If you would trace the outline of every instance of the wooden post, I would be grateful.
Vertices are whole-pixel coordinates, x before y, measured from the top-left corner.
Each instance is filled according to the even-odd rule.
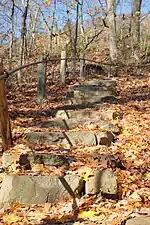
[[[37,101],[40,105],[43,101],[45,96],[46,88],[46,67],[45,63],[40,63],[38,66],[37,79],[38,83],[37,81]],[[40,58],[43,59],[43,57]]]
[[[8,150],[12,144],[12,138],[10,122],[8,111],[8,107],[6,95],[6,90],[5,83],[4,79],[0,79],[0,124],[2,140],[3,150],[4,151]],[[4,71],[3,63],[4,62],[0,61],[0,75],[3,75]]]
[[[65,83],[66,73],[66,66],[67,62],[66,57],[66,51],[65,50],[61,52],[61,58],[60,73],[60,80],[61,84],[64,84]]]
[[[84,78],[85,74],[84,72],[86,71],[84,70],[85,68],[85,62],[84,57],[84,53],[80,53],[80,78]]]

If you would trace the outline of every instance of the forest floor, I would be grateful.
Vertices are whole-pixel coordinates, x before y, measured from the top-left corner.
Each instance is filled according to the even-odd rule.
[[[70,169],[80,170],[82,160],[82,168],[91,169],[95,166],[89,157],[92,150],[102,151],[120,158],[126,170],[115,169],[118,179],[119,199],[115,200],[102,198],[98,200],[95,195],[87,198],[76,199],[80,208],[77,216],[70,208],[71,202],[60,202],[56,204],[33,205],[27,206],[16,203],[11,204],[11,206],[7,211],[0,210],[0,224],[16,224],[20,225],[24,224],[41,224],[45,225],[52,224],[80,225],[85,224],[93,225],[97,224],[118,225],[129,218],[138,215],[150,215],[150,75],[147,73],[138,75],[136,74],[123,74],[119,76],[117,81],[118,99],[118,104],[105,104],[105,108],[114,110],[123,112],[123,119],[119,122],[122,127],[122,133],[118,136],[116,141],[109,147],[77,147],[72,150],[72,154],[78,155],[79,162],[74,165]],[[23,133],[33,130],[39,130],[39,123],[46,120],[46,115],[43,110],[63,106],[63,98],[67,91],[68,86],[60,86],[49,82],[47,89],[48,92],[57,92],[57,96],[49,95],[40,107],[36,102],[36,86],[34,78],[20,85],[14,82],[8,85],[8,100],[11,119],[14,144],[13,150],[17,150],[17,148],[29,148],[36,151],[43,150],[50,152],[54,151],[53,147],[46,145],[27,145],[23,137]],[[53,168],[53,174],[60,175],[64,172],[65,168]],[[5,172],[1,171],[0,176],[2,181]],[[44,114],[37,115],[40,110]],[[16,169],[15,173],[21,173]],[[83,154],[86,154],[83,161]]]

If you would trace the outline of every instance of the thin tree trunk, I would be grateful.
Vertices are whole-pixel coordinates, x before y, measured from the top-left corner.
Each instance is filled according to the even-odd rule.
[[[77,1],[76,14],[76,22],[75,31],[74,46],[74,76],[75,74],[76,68],[76,64],[77,50],[77,46],[78,32],[78,26],[79,12],[79,4]]]
[[[115,11],[115,0],[107,0],[108,10],[108,14],[109,30],[109,44],[110,56],[110,60],[111,62],[115,62],[117,59],[117,43],[116,28]]]
[[[26,0],[26,2],[24,12],[22,16],[22,22],[21,37],[20,52],[20,66],[22,66],[24,58],[25,48],[25,42],[27,30],[26,22],[27,18],[28,11],[29,5],[29,0]],[[21,82],[21,69],[18,73],[18,81]]]
[[[39,10],[40,6],[38,6],[35,14],[34,22],[32,30],[32,35],[29,49],[29,55],[31,55],[33,44],[34,46],[35,37],[35,33],[37,22],[38,17],[39,13]]]
[[[14,12],[15,4],[15,0],[12,0],[11,16],[11,32],[10,47],[9,55],[10,63],[10,69],[12,67],[12,63],[13,51],[14,37]]]
[[[141,8],[142,0],[133,0],[132,13],[131,27],[132,43],[133,53],[133,57],[137,60],[139,60],[140,42],[140,22]]]
[[[83,0],[81,0],[80,5],[80,29],[82,37],[85,38],[85,35],[83,21]]]
[[[54,7],[52,19],[51,33],[50,36],[50,53],[54,52],[52,51],[53,49],[53,36],[54,34],[53,33],[55,20],[56,6],[56,1],[54,1]]]

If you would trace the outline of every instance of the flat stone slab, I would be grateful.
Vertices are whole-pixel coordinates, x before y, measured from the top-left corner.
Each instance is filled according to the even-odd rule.
[[[86,145],[93,146],[100,144],[101,145],[105,145],[109,146],[114,139],[114,135],[110,132],[109,131],[105,132],[101,132],[83,131],[69,131],[65,132],[31,132],[26,134],[26,138],[28,142],[33,143],[47,143],[47,144],[60,146],[69,147],[73,146],[77,144],[82,144]]]
[[[52,113],[52,116],[55,116],[56,118],[67,119],[74,118],[79,119],[84,118],[88,119],[93,118],[98,118],[100,120],[110,120],[121,119],[123,118],[123,114],[120,112],[115,111],[111,110],[103,111],[102,112],[97,110],[89,110],[86,109],[82,110],[59,110],[55,113]]]
[[[117,197],[118,188],[117,187],[117,178],[114,173],[111,169],[107,169],[103,170],[97,170],[94,172],[94,176],[90,177],[89,178],[87,182],[86,180],[85,190],[86,194],[97,194],[101,192],[101,193],[114,196]]]
[[[117,101],[115,97],[117,95],[116,84],[116,80],[112,79],[104,79],[100,80],[96,79],[95,80],[91,80],[80,82],[80,83],[78,82],[72,86],[70,86],[70,92],[68,92],[66,97],[71,100],[73,104],[85,104],[90,103],[92,104],[97,103],[101,103],[109,101],[109,102],[114,103]]]
[[[117,84],[116,82],[116,78],[109,78],[105,79],[96,79],[81,81],[80,83],[78,82],[73,85],[73,86],[77,87],[75,86],[84,85],[94,85],[100,87],[108,88],[110,87],[115,88]]]
[[[12,174],[14,175],[6,175],[3,180],[0,191],[0,208],[7,208],[10,204],[12,202],[18,202],[24,204],[37,204],[52,203],[56,203],[61,200],[64,199],[70,198],[75,196],[74,192],[76,191],[80,194],[84,187],[84,183],[82,179],[77,175],[67,175],[63,177],[51,176],[36,176],[20,175],[16,175]]]
[[[48,128],[56,130],[59,129],[66,130],[70,130],[75,128],[79,126],[80,125],[87,126],[87,127],[91,124],[95,125],[97,129],[99,128],[100,130],[105,131],[111,131],[116,134],[120,134],[121,132],[121,131],[120,127],[109,122],[103,121],[97,118],[93,119],[89,119],[82,117],[84,118],[80,118],[76,119],[77,118],[65,119],[58,118],[56,119],[52,119],[48,121],[44,121],[41,125],[41,127]]]
[[[87,107],[89,105],[91,108],[94,105],[101,104],[107,102],[111,103],[112,104],[116,104],[117,102],[117,100],[115,96],[111,95],[110,96],[107,92],[105,96],[96,95],[92,95],[92,94],[88,96],[83,96],[78,95],[77,91],[74,98],[74,96],[69,98],[65,101],[65,104],[72,105],[72,104],[80,106],[81,105],[82,107],[85,106]]]
[[[24,166],[26,168],[30,169],[32,164],[42,164],[46,166],[57,166],[68,165],[70,160],[67,156],[54,154],[30,152],[26,153],[21,153],[19,158],[18,162],[20,166]],[[15,161],[16,163],[16,160],[14,154],[10,152],[4,152],[2,158],[2,165],[4,169],[6,169],[12,166]]]
[[[126,224],[124,225],[150,225],[150,216],[141,216],[127,220]]]

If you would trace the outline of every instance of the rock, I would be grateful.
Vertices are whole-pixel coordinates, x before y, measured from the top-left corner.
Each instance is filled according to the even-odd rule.
[[[98,79],[86,80],[82,82],[81,81],[81,85],[83,83],[86,85],[95,85],[101,87],[115,87],[117,85],[116,82],[116,78],[111,78],[113,79],[108,78],[106,79]]]
[[[114,173],[111,169],[107,169],[100,171],[96,171],[95,176],[101,177],[100,178],[100,188],[103,194],[116,195],[117,195],[117,178]]]
[[[126,224],[124,225],[150,225],[150,216],[141,216],[127,220]]]
[[[96,81],[90,80],[85,82],[85,81],[78,83],[77,83],[70,87],[70,91],[67,95],[67,98],[70,99],[73,104],[86,104],[90,103],[91,104],[107,102],[116,103],[116,99],[115,96],[117,95],[116,86],[116,80],[106,79],[104,80],[94,80]]]
[[[65,199],[70,198],[70,197],[75,195],[74,193],[78,190],[81,194],[81,191],[84,187],[84,183],[83,181],[79,176],[75,175],[67,175],[63,177],[51,176],[36,176],[20,175],[16,175],[12,174],[14,175],[6,175],[3,180],[1,187],[0,194],[0,208],[7,208],[10,204],[10,203],[15,201],[24,204],[38,204],[51,203],[55,203],[63,199]]]
[[[80,105],[84,106],[83,105],[87,107],[90,103],[91,104],[90,108],[93,105],[101,103],[108,102],[114,104],[118,103],[117,102],[117,99],[113,96],[108,94],[110,93],[107,93],[105,97],[104,95],[103,97],[98,95],[96,96],[92,96],[92,92],[91,95],[87,96],[83,96],[74,98],[71,98],[69,102],[68,100],[68,104]]]
[[[97,132],[95,133],[91,131],[68,131],[66,132],[31,132],[27,134],[26,135],[26,140],[27,138],[28,142],[35,143],[47,143],[51,145],[59,145],[68,148],[77,144],[77,143],[91,146],[99,144],[101,145],[105,145],[109,146],[113,140],[114,137],[111,132]]]
[[[96,194],[100,192],[101,192],[106,196],[111,197],[117,197],[117,179],[115,175],[111,169],[106,169],[102,170],[96,170],[93,177],[89,177],[88,181],[86,181],[86,183],[85,190],[86,194]]]
[[[93,110],[89,109],[91,110],[83,109],[85,110],[77,110],[79,111],[71,110],[59,110],[54,114],[53,112],[53,116],[57,117],[55,118],[68,119],[73,118],[80,119],[84,118],[89,119],[98,118],[100,120],[114,120],[118,118],[118,119],[122,119],[123,118],[123,114],[120,112],[115,111],[111,110],[103,111],[102,112],[97,110],[91,109]]]
[[[97,118],[89,119],[82,117],[84,118],[81,118],[61,119],[60,118],[54,119],[48,121],[44,121],[41,125],[41,127],[53,129],[57,129],[70,130],[75,128],[80,125],[89,126],[91,124],[95,125],[95,126],[103,131],[111,131],[116,134],[120,134],[121,132],[121,128],[117,125],[115,125],[109,122],[103,121]]]
[[[108,132],[96,132],[97,142],[98,145],[104,145],[109,146],[112,144],[110,143],[114,141],[114,136],[111,132],[107,131]]]
[[[92,155],[93,159],[99,161],[97,162],[101,162],[103,164],[112,168],[116,168],[116,167],[121,169],[125,169],[125,168],[122,163],[120,159],[112,155],[104,154],[100,154],[96,152],[93,152]]]
[[[64,133],[66,134],[66,140],[69,144],[70,142],[70,145],[74,145],[73,146],[77,144],[77,143],[86,145],[93,146],[97,144],[96,142],[96,138],[94,132],[88,131],[77,131],[73,132],[75,131],[71,132],[72,131]]]
[[[48,166],[59,166],[66,165],[70,162],[67,159],[67,157],[63,155],[50,154],[44,153],[35,153],[31,152],[26,154],[22,154],[20,155],[19,164],[22,165],[26,165],[28,161],[31,165],[32,163],[37,164],[42,164]]]
[[[89,177],[85,184],[85,192],[87,195],[92,194],[99,194],[100,192],[100,188],[98,187],[97,189],[95,182],[96,184],[95,179],[95,177],[93,176],[94,177]]]
[[[26,137],[26,139],[30,142],[46,143],[53,144],[59,144],[57,143],[61,144],[65,138],[63,132],[29,132],[31,133],[27,133],[25,137]]]
[[[63,110],[58,110],[55,115],[56,118],[67,119],[71,118],[73,116],[71,116],[73,112],[76,112],[73,110],[65,110],[61,109]]]
[[[71,85],[70,90],[83,90],[88,89],[89,91],[92,90],[114,90],[116,94],[116,89],[117,83],[116,85],[116,80],[115,78],[113,79],[95,79],[82,81],[75,83],[72,87]]]
[[[4,152],[2,156],[2,166],[5,170],[6,169],[11,166],[12,166],[13,162],[14,164],[15,159],[13,153],[8,152]]]
[[[26,153],[22,153],[19,158],[19,162],[18,160],[20,166],[24,166],[29,169],[31,168],[31,164],[42,164],[46,166],[57,166],[68,165],[69,163],[69,158],[63,155],[50,154],[46,153],[37,153],[30,152]],[[2,165],[4,169],[6,169],[13,165],[13,163],[16,163],[15,155],[12,153],[8,152],[4,152],[3,154],[2,161]]]
[[[47,143],[53,145],[62,145],[60,146],[70,147],[77,143],[89,145],[96,145],[96,139],[94,133],[90,131],[69,131],[67,132],[33,132],[26,134],[26,137],[29,142],[34,142]]]

